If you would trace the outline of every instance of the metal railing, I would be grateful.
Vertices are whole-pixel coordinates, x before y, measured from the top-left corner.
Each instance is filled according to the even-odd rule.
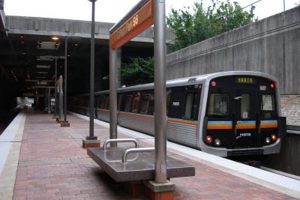
[[[133,148],[127,149],[124,153],[122,157],[122,162],[124,165],[127,161],[127,158],[129,154],[136,153],[148,152],[152,152],[156,150],[155,149],[154,147],[150,147],[146,148]]]
[[[120,139],[109,139],[105,141],[103,146],[103,150],[106,151],[107,147],[108,144],[111,143],[127,143],[131,142],[135,144],[135,148],[138,148],[138,143],[136,139],[130,138],[122,138]]]

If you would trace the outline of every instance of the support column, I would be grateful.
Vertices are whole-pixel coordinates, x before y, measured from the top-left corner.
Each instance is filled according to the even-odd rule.
[[[146,189],[146,194],[150,199],[155,200],[174,200],[174,195],[175,185],[167,181],[167,166],[166,159],[167,155],[166,140],[167,120],[166,103],[166,79],[165,75],[166,61],[165,28],[165,0],[154,0],[154,66],[154,76],[155,120],[155,181],[149,181],[145,183]]]
[[[155,153],[156,157],[155,168],[155,183],[167,183],[166,153],[166,128],[167,124],[166,103],[166,84],[165,69],[166,63],[165,58],[166,54],[165,35],[165,0],[154,0],[154,36],[155,34],[154,43],[154,70],[155,74],[154,81],[155,108]]]
[[[118,75],[121,63],[121,49],[114,49],[110,48],[110,55],[109,59],[110,62],[109,71],[110,99],[110,139],[116,139],[117,137],[117,90],[119,82],[119,78],[120,78]],[[110,144],[116,148],[116,144]]]
[[[48,90],[48,97],[47,101],[48,107],[48,114],[52,113],[51,112],[51,87],[49,87]]]
[[[57,57],[53,58],[55,59],[55,77],[54,81],[55,81],[54,85],[55,89],[54,87],[55,93],[55,108],[53,118],[57,120],[58,114],[58,96],[57,92],[58,94],[58,90],[57,86],[58,88],[57,81]]]
[[[63,115],[63,94],[64,96],[63,90],[63,86],[62,88],[63,84],[63,79],[62,75],[60,75],[59,80],[59,122],[62,121]]]
[[[89,134],[83,142],[83,146],[84,148],[93,147],[100,147],[100,142],[94,134],[94,124],[95,110],[95,106],[94,85],[94,79],[95,73],[94,75],[95,69],[95,4],[96,0],[89,0],[92,4],[92,11],[91,30],[91,51],[90,70],[90,106],[90,119]]]
[[[68,37],[66,37],[65,40],[65,50],[64,67],[64,110],[63,108],[64,112],[64,119],[61,123],[61,127],[70,127],[70,125],[68,121],[67,120],[67,80],[68,74],[67,76],[68,59]]]

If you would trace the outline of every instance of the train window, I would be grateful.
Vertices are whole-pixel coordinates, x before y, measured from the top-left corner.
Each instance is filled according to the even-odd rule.
[[[99,108],[102,109],[103,109],[103,105],[104,97],[101,95],[99,98]]]
[[[140,101],[141,97],[141,96],[140,92],[137,92],[134,97],[133,100],[131,112],[137,113],[138,111]]]
[[[169,89],[167,91],[167,103],[166,101],[167,105],[167,116],[169,116],[169,110],[171,99],[171,95],[172,91],[173,90]]]
[[[100,101],[100,97],[99,96],[95,96],[95,107],[98,108],[100,104],[99,105]]]
[[[102,108],[105,109],[109,109],[109,96],[107,95],[106,94],[103,98],[102,104]]]
[[[262,95],[261,110],[264,111],[273,111],[275,107],[274,104],[274,96],[270,94],[264,94]]]
[[[182,88],[182,86],[180,87],[176,87],[170,88],[171,92],[170,97],[170,102],[168,106],[168,116],[172,118],[183,118],[185,114],[185,98],[186,90],[184,86]]]
[[[210,94],[209,103],[208,111],[208,115],[215,116],[225,116],[229,114],[229,96],[226,94],[218,94],[214,93],[216,94]]]
[[[186,95],[186,102],[185,113],[184,118],[187,119],[191,119],[192,110],[193,104],[194,94],[190,93]]]
[[[184,118],[186,119],[193,120],[197,120],[198,116],[198,112],[199,98],[199,93],[188,93],[186,96],[185,113]]]
[[[247,119],[249,118],[250,106],[250,95],[248,94],[243,94],[240,96],[241,102],[241,116],[239,116],[243,119]]]
[[[149,94],[143,94],[142,97],[141,104],[140,113],[147,114],[148,112],[149,104],[151,99],[151,95]]]
[[[132,97],[134,96],[130,95],[127,95],[125,99],[125,102],[124,111],[129,112],[131,109]]]
[[[125,105],[127,97],[127,95],[123,93],[121,94],[118,95],[118,96],[120,100],[119,104],[120,108],[119,106],[120,111],[125,111]]]
[[[276,112],[273,111],[277,110],[275,108],[275,102],[274,95],[270,94],[263,94],[261,97],[261,112],[262,118],[266,119],[270,119],[276,116]]]
[[[150,95],[149,99],[150,98],[148,110],[148,114],[153,115],[154,113],[154,94],[152,93],[148,95]]]
[[[123,101],[122,98],[123,100],[123,94],[119,94],[117,98],[118,102],[118,110],[121,110],[121,105]]]

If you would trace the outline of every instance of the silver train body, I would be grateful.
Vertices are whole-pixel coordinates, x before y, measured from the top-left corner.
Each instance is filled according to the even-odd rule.
[[[285,118],[280,116],[280,103],[279,98],[278,83],[275,78],[267,74],[259,72],[241,71],[230,71],[196,76],[192,77],[171,80],[167,82],[167,102],[168,106],[167,139],[171,141],[202,150],[202,151],[224,157],[230,156],[249,155],[263,155],[279,153],[280,151],[282,137],[286,129],[285,122]],[[154,119],[153,84],[145,84],[130,87],[120,88],[118,91],[118,124],[125,127],[152,135],[154,135]],[[96,117],[101,120],[105,121],[109,121],[109,91],[96,92]],[[88,95],[78,95],[70,98],[69,110],[83,114],[89,115],[88,100]]]

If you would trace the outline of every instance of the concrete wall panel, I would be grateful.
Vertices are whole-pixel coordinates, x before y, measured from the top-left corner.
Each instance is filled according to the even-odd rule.
[[[10,16],[6,16],[6,26],[9,30],[9,34],[22,34],[45,35],[73,36],[77,37],[90,38],[91,23],[90,21],[68,20],[61,19],[63,20],[44,18],[28,17]],[[114,25],[113,23],[97,22],[95,24],[95,35],[96,39],[103,39],[107,40],[109,37],[109,32],[110,28]],[[133,41],[140,42],[153,43],[153,28],[150,28],[145,31],[133,39]],[[167,40],[172,40],[174,37],[169,30],[167,33]]]
[[[4,0],[0,0],[0,10],[4,10]]]
[[[285,83],[285,90],[290,90],[290,94],[299,94],[300,92],[300,29],[296,29],[298,30],[288,31],[285,35],[285,78],[286,76]]]
[[[172,53],[167,56],[167,64],[168,68],[167,79],[171,79],[208,73],[232,70],[238,70],[259,71],[268,73],[276,77],[280,83],[280,90],[282,94],[300,94],[300,65],[300,14],[300,6],[295,8],[249,25],[223,34],[209,39]]]

